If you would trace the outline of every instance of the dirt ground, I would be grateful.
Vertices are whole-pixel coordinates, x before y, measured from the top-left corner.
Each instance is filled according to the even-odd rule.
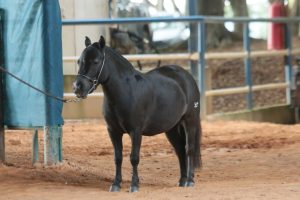
[[[280,125],[265,123],[233,122],[203,122],[203,139],[202,144],[203,168],[196,173],[196,186],[192,188],[181,188],[175,187],[179,177],[179,168],[176,157],[171,147],[163,134],[153,137],[144,137],[141,153],[141,160],[139,168],[141,185],[140,192],[133,194],[128,193],[131,175],[131,170],[129,158],[130,150],[130,142],[127,134],[124,138],[123,185],[121,193],[109,193],[108,190],[114,175],[113,149],[106,131],[105,123],[99,120],[81,122],[77,121],[66,121],[64,128],[63,146],[64,152],[64,163],[55,166],[45,167],[40,163],[31,166],[31,132],[25,131],[6,130],[6,151],[7,163],[0,166],[0,199],[4,200],[61,199],[81,199],[85,200],[92,199],[157,199],[161,200],[176,199],[256,199],[299,199],[300,195],[300,125]],[[40,160],[42,160],[43,140],[40,132]]]

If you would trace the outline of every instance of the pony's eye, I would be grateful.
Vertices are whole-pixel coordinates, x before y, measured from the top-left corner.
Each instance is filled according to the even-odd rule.
[[[98,64],[100,62],[98,61],[100,60],[97,59],[93,60],[94,65],[95,64]]]

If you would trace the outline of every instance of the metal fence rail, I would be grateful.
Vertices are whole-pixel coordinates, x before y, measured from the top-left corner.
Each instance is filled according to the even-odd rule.
[[[286,99],[287,104],[291,104],[291,89],[290,91],[292,76],[292,56],[300,53],[300,49],[292,49],[291,36],[291,23],[300,23],[300,17],[287,18],[283,17],[275,18],[253,18],[241,17],[227,18],[215,16],[187,16],[183,17],[167,17],[145,18],[128,18],[106,19],[87,19],[67,20],[63,20],[62,23],[64,26],[77,25],[100,25],[132,23],[145,23],[168,22],[183,22],[196,23],[198,28],[197,45],[197,51],[188,53],[178,54],[164,54],[158,55],[154,54],[138,55],[124,55],[128,60],[133,61],[142,60],[140,61],[151,60],[168,60],[172,59],[198,61],[197,69],[192,69],[193,74],[198,83],[201,93],[201,112],[202,116],[206,116],[206,97],[240,93],[246,93],[247,103],[247,107],[249,110],[253,109],[253,99],[252,95],[253,91],[282,88],[286,88]],[[229,59],[232,58],[243,58],[245,65],[245,86],[243,87],[212,90],[206,91],[205,80],[205,63],[207,59]],[[205,34],[206,24],[211,23],[226,23],[225,22],[244,23],[243,41],[244,51],[240,52],[206,53],[205,42],[206,37]],[[273,51],[252,51],[251,48],[249,32],[249,24],[254,22],[279,23],[286,23],[286,29],[285,39],[286,43],[286,49]],[[286,56],[285,75],[286,79],[284,83],[275,83],[260,85],[252,85],[251,68],[251,58],[269,56],[280,56]],[[68,62],[77,60],[77,57],[64,57],[64,61]],[[100,96],[104,94],[99,93],[95,96]]]

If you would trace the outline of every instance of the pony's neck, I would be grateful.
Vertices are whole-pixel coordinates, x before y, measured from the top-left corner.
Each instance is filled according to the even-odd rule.
[[[126,76],[132,74],[134,74],[136,71],[130,62],[120,54],[111,48],[110,47],[106,47],[107,49],[106,51],[108,55],[108,59],[110,63],[109,66],[109,67],[113,68],[114,73],[117,73],[112,75],[118,78],[123,78],[119,76]]]
[[[102,85],[103,91],[108,99],[109,99],[115,102],[119,99],[120,96],[128,94],[129,85],[128,81],[131,77],[140,72],[136,71],[129,61],[122,56],[114,50],[106,46],[106,50],[107,62],[104,67],[110,68],[109,69],[109,77],[107,83],[106,83]]]

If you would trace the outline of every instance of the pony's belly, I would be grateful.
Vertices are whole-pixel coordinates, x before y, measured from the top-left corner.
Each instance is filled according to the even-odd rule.
[[[168,126],[164,127],[151,127],[147,129],[145,131],[144,130],[142,134],[145,136],[151,136],[166,132],[170,130],[171,129],[176,126],[177,123],[175,123],[171,125],[167,127]]]
[[[152,136],[167,132],[168,131],[172,128],[168,128],[170,129],[163,129],[157,130],[159,129],[155,130],[147,130],[142,133],[143,136]]]
[[[158,105],[150,112],[148,112],[148,116],[146,121],[145,122],[144,130],[143,134],[145,135],[149,135],[149,136],[161,133],[168,131],[177,125],[180,121],[186,112],[187,108],[187,104],[184,99],[182,95],[170,95],[169,99],[164,96],[165,95],[160,95],[160,100],[163,100],[163,102],[159,102],[153,105]],[[173,100],[176,99],[176,101],[171,101],[169,100]]]
[[[166,118],[161,118],[159,117],[155,118],[155,121],[153,121],[147,125],[145,129],[144,129],[142,134],[146,136],[152,136],[158,134],[163,133],[167,131],[168,131],[174,127],[179,123],[182,116],[180,115],[176,116],[170,116]]]

